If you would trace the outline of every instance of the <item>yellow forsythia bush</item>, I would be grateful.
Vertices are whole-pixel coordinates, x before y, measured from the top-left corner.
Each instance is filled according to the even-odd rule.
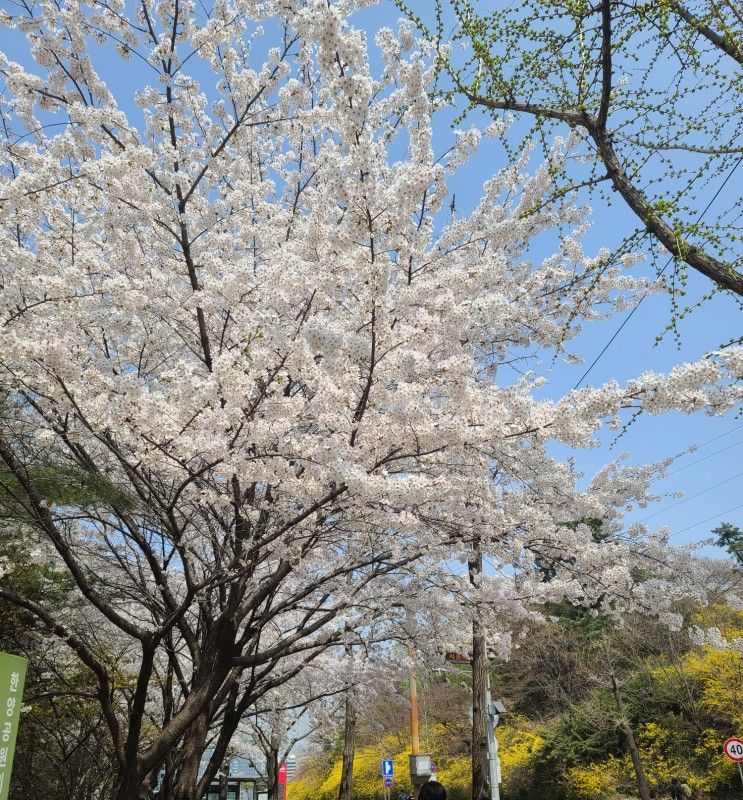
[[[622,770],[622,764],[616,759],[610,756],[607,760],[597,763],[572,768],[567,771],[566,782],[575,797],[590,800],[608,800],[617,796],[617,786],[619,782],[619,776]]]
[[[381,760],[391,757],[394,761],[395,783],[392,792],[393,799],[400,789],[409,790],[408,764],[409,746],[397,736],[388,734],[377,743],[357,749],[354,760],[353,795],[360,800],[380,800],[384,795],[381,773]],[[471,765],[469,753],[452,753],[451,736],[442,725],[430,730],[425,749],[430,752],[437,765],[436,777],[445,785],[452,800],[469,797],[471,790]],[[541,736],[529,729],[530,723],[525,719],[511,718],[508,724],[498,728],[502,774],[505,788],[511,781],[518,780],[519,772],[539,752],[544,742]],[[341,778],[341,759],[326,761],[320,757],[303,760],[298,778],[288,785],[288,800],[336,800]]]
[[[355,797],[379,800],[385,795],[381,775],[381,760],[389,758],[394,760],[395,782],[392,792],[394,798],[399,788],[409,786],[408,773],[408,753],[400,739],[394,735],[387,735],[375,744],[357,749],[355,754],[353,776],[353,793]],[[326,761],[320,757],[303,760],[298,778],[288,784],[288,800],[337,800],[340,783],[342,762],[340,757],[333,761]]]
[[[507,718],[508,722],[498,727],[497,732],[501,770],[501,777],[504,790],[508,793],[526,782],[528,773],[532,770],[534,763],[538,759],[545,742],[540,732],[538,725],[526,718],[511,714]]]

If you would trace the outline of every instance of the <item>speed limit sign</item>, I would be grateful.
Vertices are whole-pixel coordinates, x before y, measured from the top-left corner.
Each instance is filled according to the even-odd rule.
[[[729,759],[735,762],[743,762],[743,740],[736,738],[730,738],[725,741],[723,748],[725,756]]]

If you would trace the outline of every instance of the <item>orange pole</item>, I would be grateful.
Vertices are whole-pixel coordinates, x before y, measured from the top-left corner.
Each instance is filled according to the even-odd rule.
[[[419,723],[418,716],[418,707],[417,682],[415,670],[411,669],[409,682],[410,688],[410,711],[411,725],[412,743],[411,752],[413,756],[420,753]]]

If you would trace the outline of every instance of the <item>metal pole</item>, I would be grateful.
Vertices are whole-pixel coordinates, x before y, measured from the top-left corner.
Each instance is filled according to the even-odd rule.
[[[743,769],[740,762],[737,762],[738,769],[741,780],[742,786],[743,784]]]
[[[486,708],[488,720],[487,729],[488,756],[491,800],[500,800],[500,793],[499,789],[500,777],[498,750],[498,744],[495,734],[495,725],[497,721],[497,714],[493,714],[490,686],[490,677],[489,670],[486,679]]]
[[[408,652],[411,662],[409,681],[410,714],[411,728],[411,757],[420,754],[419,720],[418,715],[418,701],[416,672],[413,660],[413,647],[411,642],[408,646]],[[411,769],[411,781],[412,793],[414,800],[418,798],[419,787],[414,779],[412,768]]]

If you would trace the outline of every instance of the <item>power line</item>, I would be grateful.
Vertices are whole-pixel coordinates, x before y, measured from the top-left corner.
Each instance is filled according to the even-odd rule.
[[[697,459],[670,472],[653,478],[651,482],[662,480],[676,473],[695,465],[716,455],[737,446],[743,444],[743,440],[737,442]],[[706,446],[739,430],[743,429],[743,423],[711,438],[694,447],[694,451],[699,450]],[[670,458],[675,460],[689,453],[689,449],[685,449],[674,454]]]
[[[575,385],[574,389],[579,388],[583,382],[614,341],[649,294],[646,290],[636,304],[630,311],[606,344],[586,370]],[[741,156],[732,168],[714,195],[697,218],[696,222],[700,222],[706,213],[720,194],[739,166],[743,161],[743,156]],[[659,274],[663,275],[668,267],[675,258],[671,255]]]
[[[739,505],[719,513],[711,516],[685,528],[670,534],[669,539],[679,535],[708,522],[743,508],[743,504]]]
[[[726,451],[730,449],[743,444],[743,440],[741,440],[711,453],[690,463],[676,469],[670,472],[665,476],[661,477],[668,477],[706,460],[718,454]]]
[[[699,449],[732,433],[743,428],[743,424],[740,424],[724,432],[713,437],[698,445],[696,445],[696,449]],[[677,456],[683,455],[687,451],[681,451]]]
[[[699,450],[711,443],[731,434],[743,428],[743,424],[734,427],[705,441],[698,445],[694,445],[694,450]],[[670,458],[674,459],[674,460],[683,456],[689,452],[689,448],[686,449],[678,452]]]
[[[664,512],[672,509],[731,481],[736,478],[743,477],[743,471],[731,477],[710,486],[665,508],[649,514],[636,522],[640,524]],[[743,444],[743,440],[734,443],[695,460],[672,471],[663,476],[652,479],[651,483],[665,478],[684,470],[723,452]],[[696,449],[700,449],[743,428],[743,423],[711,438],[698,445]],[[715,516],[682,530],[672,533],[670,538],[715,518]],[[688,451],[682,451],[671,457],[675,459],[683,455]],[[721,516],[742,507],[738,506],[717,516]]]
[[[678,506],[686,503],[714,489],[724,485],[737,478],[743,477],[743,472],[739,472],[739,473],[728,478],[723,481],[714,484],[694,494],[679,500],[678,502],[674,503],[667,507],[654,512],[637,521],[638,523],[642,523],[651,518],[668,511]]]
[[[648,295],[646,291],[635,306],[630,311],[614,333],[600,352],[589,366],[575,385],[574,389],[579,388],[585,379],[605,353],[634,314]]]

